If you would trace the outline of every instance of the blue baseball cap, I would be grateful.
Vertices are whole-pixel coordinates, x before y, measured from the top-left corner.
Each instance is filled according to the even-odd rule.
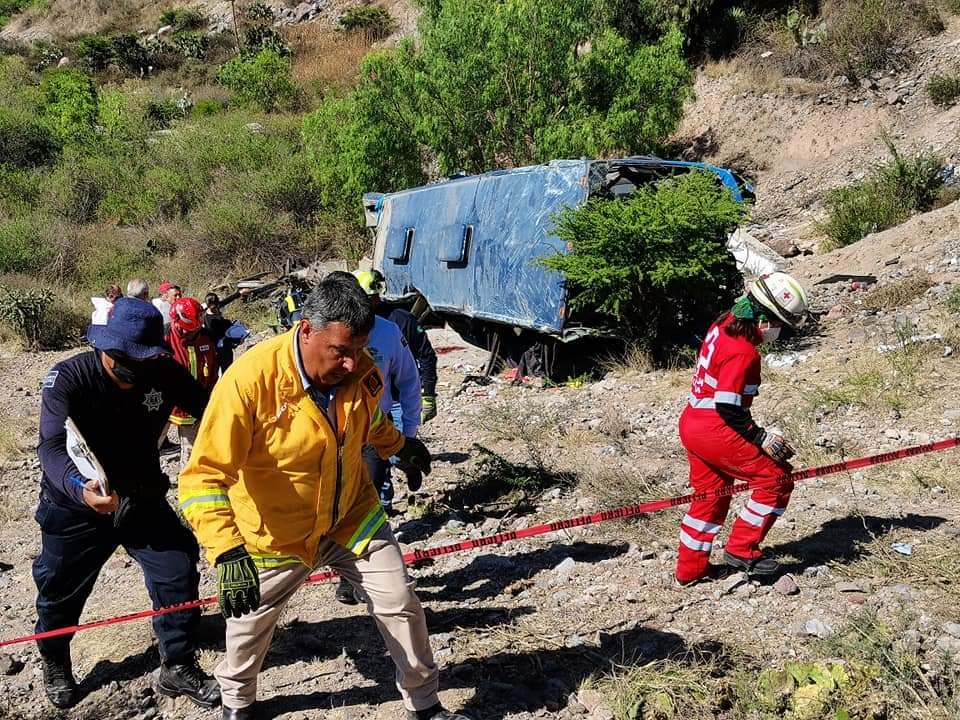
[[[163,323],[162,315],[150,302],[133,298],[120,298],[115,301],[106,325],[91,325],[87,332],[87,340],[91,346],[105,352],[117,352],[135,360],[144,360],[163,355],[171,355],[171,350],[164,340]]]

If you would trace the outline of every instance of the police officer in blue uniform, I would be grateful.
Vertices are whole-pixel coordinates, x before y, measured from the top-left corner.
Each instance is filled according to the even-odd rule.
[[[141,566],[154,608],[198,599],[198,544],[165,499],[170,482],[161,469],[156,441],[174,405],[199,418],[206,406],[207,392],[172,358],[163,338],[162,315],[148,302],[132,298],[117,299],[106,326],[90,326],[87,338],[94,349],[54,365],[43,381],[38,452],[42,469],[41,489],[36,518],[41,530],[42,549],[33,566],[33,576],[38,590],[36,631],[40,632],[75,625],[104,564],[120,545]],[[216,681],[200,669],[196,656],[195,638],[200,611],[196,609],[158,616],[153,621],[162,661],[157,690],[171,697],[183,695],[202,707],[212,707],[220,701]],[[58,709],[72,707],[80,698],[70,659],[71,634],[37,641],[42,659],[45,694]],[[65,421],[71,418],[105,471],[110,495],[102,495],[98,481],[84,477],[68,454]]]

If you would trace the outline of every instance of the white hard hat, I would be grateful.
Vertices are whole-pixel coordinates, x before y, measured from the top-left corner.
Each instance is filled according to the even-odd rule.
[[[792,276],[782,272],[774,272],[757,279],[748,286],[748,292],[760,305],[769,310],[778,318],[791,327],[795,329],[802,325],[808,310],[808,305],[805,292],[801,286]]]

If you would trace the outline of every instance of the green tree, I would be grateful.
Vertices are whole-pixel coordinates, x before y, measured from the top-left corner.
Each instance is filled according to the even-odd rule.
[[[98,113],[97,89],[91,78],[79,70],[67,68],[51,71],[46,74],[41,83],[42,100],[40,110],[42,117],[56,137],[64,143],[82,143],[89,139],[93,131]]]
[[[240,105],[258,107],[267,113],[295,107],[299,99],[299,89],[290,76],[290,61],[271,48],[265,48],[252,55],[233,58],[222,66],[217,76],[218,81],[232,92],[234,102]]]
[[[303,137],[313,175],[320,190],[323,206],[360,218],[360,198],[363,192],[371,190],[391,191],[425,182],[420,150],[414,135],[415,120],[412,109],[404,97],[399,63],[390,51],[370,54],[364,61],[362,68],[363,81],[355,92],[344,98],[330,98],[304,120]]]
[[[483,0],[443,4],[434,22],[424,22],[419,53],[408,43],[397,55],[417,111],[419,138],[436,153],[443,173],[462,168],[474,172],[502,165],[519,165],[545,161],[560,155],[601,155],[618,152],[643,152],[651,150],[678,125],[684,103],[691,95],[692,75],[682,55],[682,36],[671,31],[656,45],[632,44],[607,25],[599,24],[592,3],[584,0],[545,4],[536,0],[505,0],[492,4]]]
[[[735,298],[743,285],[732,256],[725,248],[726,235],[742,221],[746,209],[709,173],[697,171],[641,188],[622,201],[596,197],[580,208],[569,208],[558,214],[556,234],[573,247],[573,253],[552,255],[543,261],[544,266],[562,272],[570,284],[572,308],[585,313],[600,312],[616,321],[620,335],[639,341],[652,351],[661,350],[682,332],[702,329]]]

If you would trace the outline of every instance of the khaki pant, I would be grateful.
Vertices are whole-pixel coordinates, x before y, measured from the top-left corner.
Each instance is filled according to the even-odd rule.
[[[316,566],[326,565],[337,571],[354,586],[362,589],[367,598],[367,604],[396,667],[396,682],[405,707],[409,710],[427,709],[438,703],[438,671],[433,659],[423,610],[406,573],[400,549],[389,526],[385,524],[373,538],[364,554],[359,557],[326,538],[319,545]],[[299,564],[260,571],[261,603],[257,611],[239,618],[228,618],[226,622],[226,654],[214,673],[221,687],[223,706],[237,709],[249,706],[256,700],[257,678],[273,635],[276,624],[285,605],[313,570]]]
[[[189,459],[194,444],[196,440],[198,428],[198,423],[190,425],[177,425],[178,430],[180,449],[180,463],[181,471],[186,465]]]

